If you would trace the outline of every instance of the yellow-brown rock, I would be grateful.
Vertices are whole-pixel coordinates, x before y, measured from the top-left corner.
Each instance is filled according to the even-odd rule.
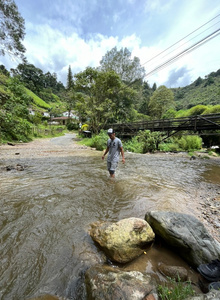
[[[121,263],[125,263],[130,261],[142,254],[144,251],[144,247],[146,246],[154,240],[155,235],[152,229],[148,223],[144,220],[137,218],[127,218],[119,221],[115,223],[103,222],[98,222],[91,224],[90,234],[94,241],[96,241],[102,248],[108,257],[112,260]]]

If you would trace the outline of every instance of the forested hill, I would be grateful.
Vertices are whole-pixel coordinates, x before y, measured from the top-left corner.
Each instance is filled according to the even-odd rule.
[[[184,109],[188,109],[199,104],[204,105],[215,105],[220,104],[220,68],[217,72],[213,72],[208,75],[203,79],[200,77],[191,84],[187,86],[180,88],[175,88],[171,89],[174,93],[176,105],[176,110]]]

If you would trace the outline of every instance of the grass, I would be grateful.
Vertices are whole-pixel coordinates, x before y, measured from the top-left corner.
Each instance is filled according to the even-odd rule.
[[[38,107],[43,107],[41,108],[48,109],[52,107],[44,101],[31,91],[29,89],[25,88],[27,95],[28,95],[32,98],[34,102]]]
[[[161,300],[183,300],[190,296],[192,296],[196,293],[195,292],[190,281],[185,282],[181,282],[179,277],[178,282],[177,282],[173,279],[168,277],[168,281],[167,283],[162,285],[158,285],[158,294]]]

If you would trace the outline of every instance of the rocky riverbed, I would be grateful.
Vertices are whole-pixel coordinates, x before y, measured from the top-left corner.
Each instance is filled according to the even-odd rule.
[[[12,143],[0,145],[0,159],[3,166],[0,171],[1,171],[13,168],[21,172],[25,167],[16,164],[16,158],[26,158],[59,157],[73,156],[77,152],[77,156],[86,156],[99,155],[92,148],[77,144],[76,138],[76,134],[66,134],[65,137],[59,137],[51,139],[50,138],[42,139],[37,139],[28,143],[18,143],[14,144]],[[203,184],[198,184],[198,194],[192,206],[197,208],[197,215],[194,215],[201,221],[202,221],[214,238],[220,242],[220,187],[218,177],[215,186],[211,183]],[[210,156],[206,153],[204,154],[198,153],[194,159],[211,159],[215,162],[217,166],[220,166],[220,157],[214,156]],[[170,155],[185,156],[187,160],[191,158],[185,153],[179,153],[173,154]],[[15,162],[11,165],[12,160]]]

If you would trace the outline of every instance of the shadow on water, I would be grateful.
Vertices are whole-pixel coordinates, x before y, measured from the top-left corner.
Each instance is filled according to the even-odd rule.
[[[101,154],[97,152],[91,156],[78,156],[32,159],[19,159],[8,161],[8,165],[18,163],[26,166],[25,170],[21,172],[13,170],[9,172],[1,171],[1,177],[0,181],[1,189],[0,237],[1,241],[0,248],[1,261],[0,278],[0,298],[4,300],[15,299],[26,299],[41,294],[56,294],[74,300],[77,293],[83,299],[85,291],[81,285],[84,270],[93,264],[103,261],[102,253],[95,246],[88,233],[89,225],[93,222],[100,220],[116,221],[128,217],[138,217],[143,218],[146,212],[152,210],[166,210],[192,213],[192,202],[196,195],[196,186],[199,181],[210,181],[214,173],[219,171],[219,166],[212,166],[211,163],[192,162],[183,157],[176,157],[128,154],[125,165],[119,164],[116,180],[109,180],[105,164],[100,160]],[[154,273],[154,261],[160,259],[161,255],[156,255],[158,249],[153,249],[152,255],[141,257],[133,263],[141,272],[150,269]],[[219,176],[216,183],[220,184]],[[180,263],[177,257],[176,262]]]

